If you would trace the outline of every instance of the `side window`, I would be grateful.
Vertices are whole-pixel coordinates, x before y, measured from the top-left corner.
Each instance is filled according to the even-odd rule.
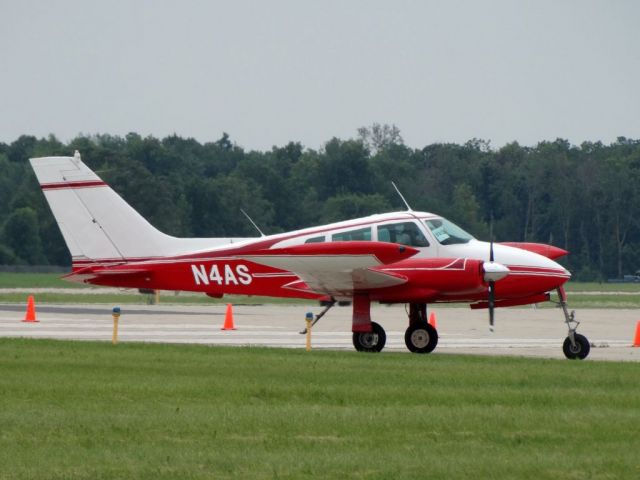
[[[309,238],[304,242],[305,244],[312,243],[321,243],[325,242],[325,237],[323,236],[318,236],[320,237],[315,237]]]
[[[430,245],[423,233],[414,222],[403,222],[400,223],[380,225],[377,227],[378,237],[378,241],[402,244],[404,245],[418,247],[426,247]]]
[[[371,228],[363,228],[360,229],[342,232],[336,233],[332,235],[332,241],[371,241]]]

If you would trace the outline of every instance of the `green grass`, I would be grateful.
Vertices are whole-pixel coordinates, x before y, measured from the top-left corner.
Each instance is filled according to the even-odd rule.
[[[640,294],[640,283],[608,283],[586,282],[577,282],[569,281],[565,286],[567,292],[623,292],[636,293]]]
[[[612,308],[619,309],[635,309],[640,308],[640,295],[620,295],[608,294],[586,295],[572,295],[569,291],[568,296],[569,308],[595,308],[608,309]],[[552,296],[552,299],[556,299],[557,297]]]
[[[3,339],[0,343],[0,479],[203,478],[356,478],[444,478],[616,479],[640,477],[640,392],[637,364],[584,362],[443,355],[422,356],[390,353],[375,355],[341,352],[137,344],[110,345],[106,343]]]
[[[14,273],[0,272],[0,288],[90,288],[90,286],[66,281],[59,278],[64,274],[50,273]]]

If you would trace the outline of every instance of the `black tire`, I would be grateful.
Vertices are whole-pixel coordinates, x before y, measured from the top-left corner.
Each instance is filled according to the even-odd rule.
[[[353,343],[356,350],[363,352],[379,352],[384,348],[386,341],[386,334],[382,326],[374,322],[371,322],[372,328],[372,332],[353,332]]]
[[[590,350],[590,344],[587,338],[584,336],[576,333],[574,336],[575,341],[575,345],[572,345],[570,337],[566,338],[563,344],[563,351],[565,355],[568,359],[578,359],[582,360],[586,358],[589,354]]]
[[[420,323],[418,324],[410,325],[405,332],[405,343],[410,352],[417,353],[430,353],[436,348],[438,341],[438,334],[436,329],[431,325],[427,323]]]

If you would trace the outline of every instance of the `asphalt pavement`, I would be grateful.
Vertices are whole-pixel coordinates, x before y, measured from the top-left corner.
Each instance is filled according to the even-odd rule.
[[[291,305],[235,306],[233,311],[236,330],[222,330],[226,305],[190,306],[161,305],[123,306],[119,324],[119,341],[186,343],[219,345],[305,348],[305,336],[298,333],[305,327],[305,312],[319,313],[321,308],[317,306]],[[561,346],[567,332],[561,312],[558,308],[513,308],[496,310],[496,332],[489,333],[487,311],[435,306],[428,311],[435,312],[440,341],[433,354],[455,353],[555,358],[564,359]],[[111,341],[113,323],[110,305],[36,305],[38,323],[23,323],[25,305],[0,305],[0,336]],[[577,332],[585,334],[592,344],[589,360],[611,360],[640,361],[640,349],[632,347],[637,322],[640,318],[640,310],[576,310],[576,319],[581,322]],[[352,350],[351,307],[334,307],[312,330],[312,344],[315,349]],[[387,337],[386,351],[407,352],[403,341],[407,320],[404,305],[387,306],[377,305],[372,308],[372,318],[386,329]]]

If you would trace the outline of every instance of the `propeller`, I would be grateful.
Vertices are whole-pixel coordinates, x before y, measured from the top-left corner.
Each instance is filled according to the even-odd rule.
[[[494,320],[495,298],[495,280],[489,281],[488,296],[489,323],[489,328],[491,333],[495,332],[494,331]],[[490,253],[489,260],[492,265],[494,261],[493,237],[490,240]]]
[[[495,308],[495,282],[503,278],[509,274],[510,270],[505,266],[495,261],[494,252],[493,229],[493,217],[490,224],[490,239],[489,262],[484,262],[483,266],[484,274],[484,279],[488,284],[488,299],[489,321],[489,326],[490,332],[494,332]]]

